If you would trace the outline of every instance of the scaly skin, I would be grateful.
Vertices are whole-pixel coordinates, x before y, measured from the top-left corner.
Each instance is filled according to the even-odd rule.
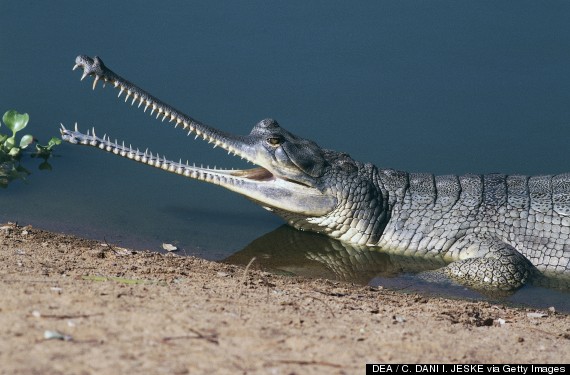
[[[360,246],[380,247],[384,251],[400,254],[439,258],[450,264],[438,270],[436,276],[444,275],[464,284],[478,288],[510,290],[521,286],[538,271],[562,275],[570,275],[570,175],[525,177],[495,174],[489,175],[437,176],[382,169],[355,161],[346,154],[320,148],[316,143],[299,137],[283,129],[274,120],[266,119],[257,124],[248,136],[238,136],[223,132],[199,122],[162,102],[107,68],[99,58],[78,56],[74,69],[80,67],[84,71],[82,79],[89,75],[95,77],[93,89],[100,80],[111,83],[129,98],[162,117],[218,146],[259,166],[248,170],[221,170],[197,167],[175,162],[113,142],[107,137],[62,128],[62,138],[68,142],[92,146],[181,175],[220,185],[241,194],[282,217],[295,228],[322,233],[344,242]]]

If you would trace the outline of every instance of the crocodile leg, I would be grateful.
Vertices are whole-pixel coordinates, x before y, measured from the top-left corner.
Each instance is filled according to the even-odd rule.
[[[465,285],[479,289],[494,289],[511,290],[521,287],[536,271],[535,266],[512,246],[492,236],[476,235],[470,235],[462,238],[454,244],[450,250],[456,260],[438,271],[455,281]]]

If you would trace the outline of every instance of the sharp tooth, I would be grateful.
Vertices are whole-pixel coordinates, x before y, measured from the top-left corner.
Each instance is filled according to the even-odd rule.
[[[148,108],[150,104],[147,102],[144,108],[143,112],[147,113],[146,112],[146,111]]]
[[[138,107],[139,109],[142,104],[144,100],[142,97],[139,97],[139,102]]]
[[[83,81],[84,79],[88,74],[86,71],[84,71],[80,80]]]
[[[135,93],[133,96],[133,99],[131,105],[134,105],[135,102],[138,98],[138,94]]]
[[[162,122],[163,122],[167,116],[167,115],[165,112],[162,120]]]
[[[116,89],[119,85],[120,84],[119,81],[114,81],[113,84]]]
[[[96,136],[94,127],[93,126],[92,131],[93,136],[95,139]]]
[[[78,125],[76,121],[75,126],[75,132],[78,132]]]
[[[196,140],[198,138],[199,134],[196,134],[195,138],[194,139]],[[189,135],[191,132],[190,130]]]
[[[93,83],[92,89],[95,90],[97,84],[100,78],[98,75],[95,75],[95,77]]]
[[[127,93],[125,100],[126,103],[128,99],[132,94],[131,90],[128,90]]]
[[[157,106],[154,104],[152,104],[152,109],[150,115],[152,116],[155,110],[157,110]]]
[[[121,87],[118,95],[119,98],[121,95],[125,89],[122,85]]]
[[[67,130],[62,123],[60,123],[61,128],[64,132],[65,131]]]
[[[80,65],[81,64],[75,64],[72,69],[72,71],[76,70]]]

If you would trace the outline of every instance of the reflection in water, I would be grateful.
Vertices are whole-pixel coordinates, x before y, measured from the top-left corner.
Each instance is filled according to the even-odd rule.
[[[376,248],[357,246],[338,241],[322,235],[300,231],[284,225],[275,230],[253,241],[242,250],[223,260],[228,263],[246,265],[254,256],[259,264],[265,269],[276,272],[283,272],[306,277],[316,277],[353,282],[363,284],[368,284],[376,277],[393,277],[406,273],[415,273],[423,271],[436,269],[445,265],[443,261],[437,258],[410,257],[392,254],[380,251]]]
[[[462,286],[430,283],[415,276],[419,272],[431,270],[445,266],[445,262],[439,258],[417,257],[399,255],[385,252],[378,248],[356,246],[338,241],[322,235],[300,231],[285,225],[253,241],[242,250],[226,258],[224,262],[246,266],[255,256],[255,264],[270,272],[351,282],[366,285],[382,285],[394,288],[468,298],[487,299],[541,307],[556,306],[558,311],[570,312],[570,280],[557,278],[541,278],[515,292],[505,293],[485,293],[473,291]]]
[[[5,161],[0,161],[0,188],[6,188],[9,184],[9,183],[15,180],[23,180],[31,173],[21,165],[19,161],[11,160],[7,160]]]
[[[22,165],[22,159],[26,157],[13,158],[5,156],[0,158],[0,188],[5,188],[12,182],[18,180],[25,180],[27,176],[28,176],[32,173]],[[47,160],[50,156],[37,156],[31,155],[31,157],[36,157],[44,160],[38,167],[39,170],[52,170],[52,166]]]

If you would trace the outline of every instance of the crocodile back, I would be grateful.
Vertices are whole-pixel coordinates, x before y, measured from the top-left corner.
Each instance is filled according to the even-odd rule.
[[[421,173],[409,173],[405,179],[400,172],[398,176],[407,186],[388,190],[394,193],[391,218],[378,245],[384,248],[397,250],[410,254],[425,253],[445,257],[448,251],[459,238],[469,234],[486,235],[498,238],[514,247],[534,264],[539,270],[555,273],[570,272],[570,174],[532,176],[495,174],[481,175],[470,174],[459,176],[451,175],[437,176]],[[389,176],[386,186],[394,183],[391,177],[396,175],[394,171],[380,171],[381,176]]]

